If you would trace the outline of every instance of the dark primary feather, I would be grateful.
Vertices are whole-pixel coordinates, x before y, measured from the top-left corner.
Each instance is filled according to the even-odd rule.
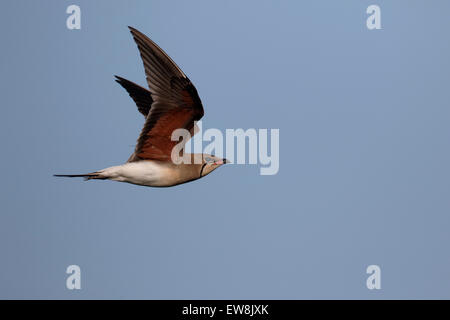
[[[128,80],[118,76],[115,76],[117,81],[129,94],[136,104],[140,113],[147,117],[150,109],[153,102],[150,91]]]

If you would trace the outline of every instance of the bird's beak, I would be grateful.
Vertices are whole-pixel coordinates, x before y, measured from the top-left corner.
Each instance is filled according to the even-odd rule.
[[[230,161],[224,158],[221,160],[216,161],[215,160],[214,165],[222,165],[228,163],[230,163]]]

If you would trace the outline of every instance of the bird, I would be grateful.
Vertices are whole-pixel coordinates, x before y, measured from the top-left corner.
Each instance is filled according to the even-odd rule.
[[[144,67],[148,89],[119,76],[115,76],[115,81],[119,83],[128,93],[137,106],[138,110],[145,118],[145,123],[137,141],[134,152],[124,164],[110,167],[86,174],[55,174],[56,177],[80,177],[86,180],[110,180],[151,187],[170,187],[196,180],[205,176],[224,164],[231,163],[227,159],[208,154],[188,154],[181,150],[180,155],[189,160],[179,164],[174,162],[171,156],[173,148],[181,141],[184,145],[190,137],[196,133],[196,122],[203,117],[204,111],[202,103],[195,87],[186,75],[175,63],[158,45],[145,35],[133,27],[128,27],[138,48]],[[189,138],[172,141],[171,136],[175,129],[184,129],[190,132]]]

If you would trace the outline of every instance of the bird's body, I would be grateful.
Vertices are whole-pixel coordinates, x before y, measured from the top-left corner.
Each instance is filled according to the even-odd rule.
[[[135,150],[126,163],[87,174],[65,175],[54,175],[61,177],[83,177],[87,180],[111,180],[145,186],[158,187],[169,187],[198,179],[208,174],[228,161],[226,159],[204,154],[183,154],[184,150],[178,155],[185,159],[195,160],[188,163],[177,164],[173,160],[172,150],[180,143],[184,144],[188,141],[172,141],[172,133],[178,129],[185,129],[192,135],[195,131],[195,124],[204,114],[203,107],[195,87],[187,77],[168,55],[151,40],[136,29],[129,27],[143,60],[147,81],[150,91],[126,79],[116,76],[116,81],[124,87],[135,102],[139,110],[146,118],[145,124],[139,137]]]
[[[164,162],[155,160],[142,160],[140,161],[127,163],[117,166],[110,167],[103,170],[99,171],[99,177],[104,177],[111,180],[145,186],[162,187],[172,186],[179,183],[183,183],[185,179],[180,179],[181,173],[179,169],[182,167],[172,165],[168,162]]]
[[[165,187],[177,185],[198,179],[205,175],[200,176],[202,164],[180,164],[178,165],[171,162],[154,160],[140,160],[142,161],[128,162],[122,165],[114,166],[95,172],[95,179],[107,179],[121,182],[125,182],[138,185],[156,187]]]

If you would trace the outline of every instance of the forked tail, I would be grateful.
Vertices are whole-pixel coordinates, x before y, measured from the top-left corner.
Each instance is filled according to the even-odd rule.
[[[94,173],[82,174],[70,174],[64,175],[58,174],[54,174],[55,177],[68,177],[72,178],[76,177],[80,177],[84,178],[85,182],[86,180],[97,179],[106,179],[105,177],[101,177],[99,172],[92,172]]]

